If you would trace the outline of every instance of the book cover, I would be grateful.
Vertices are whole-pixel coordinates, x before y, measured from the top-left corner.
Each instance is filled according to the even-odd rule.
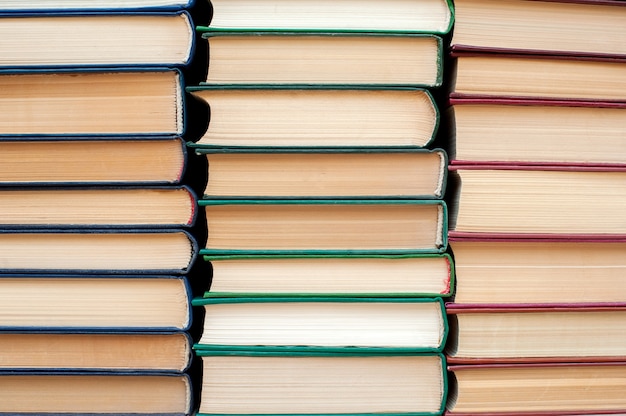
[[[293,254],[347,253],[360,254],[369,253],[386,254],[431,253],[444,252],[447,246],[447,207],[443,200],[378,200],[370,199],[330,200],[312,199],[234,200],[202,199],[197,202],[206,212],[209,238],[200,254],[272,253],[285,252]]]
[[[203,193],[203,198],[280,198],[318,198],[335,199],[340,198],[437,199],[442,198],[446,188],[447,170],[447,155],[443,149],[428,150],[424,149],[403,150],[321,149],[310,150],[298,148],[286,149],[197,149],[208,159],[208,182]]]
[[[317,85],[335,85],[436,87],[442,84],[443,50],[443,40],[435,35],[408,35],[372,33],[365,34],[328,32],[279,32],[213,31],[202,34],[210,50],[210,63],[205,84],[286,85],[298,86]]]
[[[314,85],[301,86],[279,85],[268,86],[258,85],[204,85],[189,86],[185,89],[197,100],[202,102],[210,116],[208,127],[199,139],[188,143],[191,147],[202,148],[224,147],[229,148],[283,148],[298,147],[315,149],[322,148],[405,148],[424,147],[431,144],[438,130],[440,119],[439,111],[432,95],[427,89],[399,87],[386,87],[343,85],[332,86]]]
[[[362,297],[448,297],[452,295],[455,285],[455,274],[453,261],[449,253],[437,254],[375,255],[359,255],[355,254],[343,255],[278,254],[266,255],[207,255],[202,257],[211,265],[210,289],[204,293],[204,297],[274,296],[303,297],[338,296]]]
[[[228,413],[240,415],[265,414],[320,414],[365,415],[377,414],[400,415],[434,415],[441,414],[445,402],[447,389],[447,377],[444,357],[439,354],[330,354],[310,352],[296,353],[197,351],[203,362],[202,395],[199,401],[199,415],[212,415]]]
[[[195,0],[135,0],[131,1],[109,0],[93,0],[87,3],[80,0],[29,0],[27,3],[19,0],[3,0],[0,4],[0,13],[41,13],[65,11],[83,12],[93,10],[115,12],[145,10],[178,10],[191,7],[195,2]]]
[[[282,31],[286,30],[301,31],[314,30],[344,32],[388,32],[446,34],[451,30],[454,18],[454,8],[450,0],[432,0],[416,2],[402,1],[390,1],[382,2],[366,1],[357,3],[343,2],[320,3],[315,1],[279,2],[272,0],[262,2],[258,1],[253,4],[246,2],[212,0],[213,14],[209,26],[199,26],[198,31],[225,30],[235,29],[253,31],[265,30],[270,31]]]
[[[439,298],[376,298],[322,297],[257,297],[218,298],[194,298],[192,304],[205,309],[203,335],[194,346],[195,350],[300,352],[313,351],[333,353],[358,352],[386,353],[411,352],[441,352],[445,343],[448,330],[443,301]]]

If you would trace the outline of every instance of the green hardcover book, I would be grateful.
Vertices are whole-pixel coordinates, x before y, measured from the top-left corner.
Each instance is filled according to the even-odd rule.
[[[309,352],[305,353],[268,353],[205,351],[196,351],[202,360],[203,369],[202,384],[203,393],[199,405],[199,415],[306,415],[397,416],[439,415],[443,412],[448,388],[444,356],[440,354],[360,354],[356,353],[330,354]]]
[[[283,199],[276,200],[203,199],[198,202],[205,210],[207,219],[208,237],[205,248],[200,253],[204,255],[217,254],[265,253],[318,254],[322,253],[359,254],[395,254],[444,252],[447,245],[447,210],[445,202],[440,200],[395,199],[391,200],[373,199]]]
[[[391,0],[341,1],[295,0],[291,1],[277,0],[248,1],[236,0],[211,0],[213,14],[209,26],[198,26],[199,31],[236,29],[253,31],[260,30],[276,31],[285,30],[329,30],[341,32],[384,32],[429,33],[445,34],[451,30],[454,18],[453,6],[451,0]]]
[[[204,293],[204,297],[275,296],[305,297],[318,296],[386,297],[450,297],[455,285],[455,275],[453,261],[449,253],[439,254],[374,255],[290,255],[286,254],[264,255],[204,255],[204,260],[210,262],[212,271],[210,289]]]
[[[433,150],[418,149],[408,150],[397,150],[319,149],[315,150],[297,149],[201,149],[200,153],[207,157],[208,182],[203,192],[205,198],[363,198],[396,199],[401,198],[424,199],[440,199],[445,191],[447,172],[447,159],[445,151],[439,149]]]
[[[207,41],[210,54],[210,62],[205,84],[279,85],[335,85],[436,87],[442,84],[443,60],[443,43],[440,36],[417,34],[326,32],[322,31],[301,32],[293,31],[277,32],[212,31],[203,33],[202,37]]]
[[[283,148],[288,147],[320,148],[391,147],[424,147],[431,143],[439,128],[440,114],[431,93],[425,89],[403,87],[403,88],[310,85],[303,87],[284,85],[265,86],[261,85],[205,85],[187,87],[187,91],[204,104],[210,112],[210,121],[204,134],[195,142],[189,142],[190,146],[202,148],[227,147]]]
[[[198,350],[249,351],[318,351],[340,353],[352,351],[380,352],[441,352],[445,343],[448,329],[442,298],[388,298],[314,297],[309,298],[295,297],[262,297],[211,298],[195,298],[191,304],[203,307],[205,313],[203,335],[194,348]]]

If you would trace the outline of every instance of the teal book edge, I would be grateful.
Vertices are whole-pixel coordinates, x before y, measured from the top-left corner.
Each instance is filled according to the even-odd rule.
[[[430,90],[418,87],[394,86],[386,87],[375,85],[362,86],[358,85],[308,85],[304,86],[296,85],[250,84],[208,84],[204,83],[200,85],[188,86],[184,89],[191,94],[197,91],[219,91],[268,90],[319,90],[324,91],[343,90],[372,91],[381,90],[423,93],[431,103],[435,116],[433,131],[429,141],[422,146],[335,146],[331,147],[317,146],[291,146],[287,147],[279,146],[230,146],[201,144],[191,141],[186,143],[189,148],[197,148],[197,152],[235,151],[239,149],[251,151],[275,151],[279,149],[286,150],[292,149],[294,151],[318,150],[330,151],[334,149],[343,149],[355,151],[369,151],[384,151],[388,150],[409,151],[416,149],[423,149],[432,144],[439,130],[441,121],[441,112]]]
[[[387,34],[391,33],[396,34],[430,34],[445,35],[451,31],[455,20],[455,10],[452,0],[445,0],[448,9],[450,14],[449,20],[447,25],[443,30],[437,31],[430,31],[417,29],[415,30],[386,30],[380,29],[376,30],[368,29],[339,29],[333,30],[333,32],[340,33],[354,33],[359,34],[378,33]],[[228,31],[233,31],[233,28],[218,28],[202,25],[196,26],[196,31],[200,33]],[[282,28],[238,28],[237,31],[246,32],[255,32],[264,31],[281,33],[286,30]],[[289,31],[296,32],[315,32],[315,29],[289,29]],[[329,29],[320,29],[321,32],[327,32]]]
[[[204,255],[203,260],[209,262],[214,262],[234,260],[279,259],[299,259],[313,258],[322,259],[345,258],[361,258],[366,259],[370,258],[393,259],[424,258],[442,258],[447,262],[449,270],[448,281],[449,290],[445,293],[411,292],[385,293],[349,293],[345,292],[337,293],[263,293],[249,292],[245,293],[237,292],[213,292],[209,290],[204,292],[203,297],[208,298],[261,297],[269,298],[282,297],[304,298],[317,297],[388,298],[417,297],[440,297],[447,298],[452,296],[454,292],[455,282],[456,277],[454,263],[451,255],[447,253],[433,254],[401,254],[397,255],[371,254],[314,254],[310,255],[296,254],[280,253],[271,255],[267,254],[222,254]]]
[[[381,87],[385,88],[400,87],[432,88],[441,86],[443,82],[444,50],[442,37],[435,34],[413,33],[375,32],[370,32],[364,33],[347,31],[343,32],[322,30],[318,31],[305,30],[301,31],[288,30],[274,31],[263,30],[261,31],[248,31],[227,29],[225,30],[214,30],[202,32],[202,38],[207,40],[212,37],[225,36],[242,36],[254,38],[264,36],[322,37],[376,37],[429,38],[435,40],[437,47],[437,62],[436,60],[437,73],[434,82],[430,83],[400,84],[383,84],[375,83],[369,84],[355,83],[355,85],[362,87]],[[308,88],[313,84],[288,84],[293,88]],[[199,86],[207,85],[207,81],[202,81]],[[275,84],[264,84],[268,86],[272,86]]]
[[[438,246],[434,248],[383,249],[368,249],[364,250],[356,249],[316,249],[294,250],[261,250],[211,249],[204,248],[199,251],[199,255],[249,254],[286,254],[290,255],[301,254],[312,255],[329,254],[336,255],[397,254],[442,253],[446,251],[448,243],[448,209],[444,200],[414,199],[295,199],[200,199],[197,204],[201,207],[216,205],[284,205],[288,204],[303,205],[318,205],[367,204],[392,205],[410,204],[417,205],[438,205],[441,209],[441,226]]]
[[[441,362],[442,386],[443,393],[440,407],[437,412],[409,412],[397,413],[393,412],[387,413],[348,413],[334,414],[331,416],[432,416],[441,415],[445,408],[449,389],[449,383],[446,360],[444,355],[440,353],[431,354],[431,353],[396,353],[380,355],[378,356],[438,356]],[[337,357],[337,354],[321,352],[290,352],[287,354],[280,352],[273,352],[251,351],[244,352],[238,351],[212,351],[205,350],[196,352],[197,357],[222,356],[246,356],[269,357],[273,356],[312,357]],[[208,413],[197,413],[197,416],[262,416],[255,414],[230,414]],[[343,357],[355,356],[354,357],[372,356],[372,353],[362,352],[347,352],[339,355]],[[310,414],[285,414],[282,416],[330,416],[332,415],[321,413]]]
[[[326,296],[304,298],[295,296],[271,297],[241,297],[217,298],[195,297],[191,302],[192,306],[199,307],[215,304],[262,303],[389,303],[437,303],[440,310],[443,327],[443,335],[439,346],[434,348],[414,347],[369,347],[347,346],[332,347],[328,346],[288,345],[235,345],[207,344],[195,343],[193,347],[196,351],[246,352],[250,351],[286,353],[306,353],[313,352],[325,354],[341,354],[353,352],[373,355],[405,353],[441,353],[446,343],[449,331],[449,327],[446,314],[445,305],[442,299],[438,297],[430,298],[411,298],[407,297],[399,298],[378,297],[374,298]]]

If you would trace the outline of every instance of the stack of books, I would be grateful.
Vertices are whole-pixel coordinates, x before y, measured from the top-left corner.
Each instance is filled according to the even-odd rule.
[[[447,305],[451,328],[446,352],[451,373],[451,387],[447,408],[449,415],[510,414],[624,414],[626,410],[626,284],[619,278],[626,268],[626,88],[626,45],[626,3],[611,1],[456,0],[456,26],[450,44],[455,67],[449,107],[451,161],[450,246],[456,264],[457,284],[454,302]]]
[[[447,153],[431,147],[439,125],[439,112],[431,91],[442,83],[442,37],[452,26],[452,6],[444,0],[414,2],[282,1],[212,1],[213,18],[207,26],[198,27],[208,45],[209,57],[206,80],[186,89],[205,105],[210,116],[205,134],[189,146],[207,158],[207,184],[198,203],[206,216],[208,239],[200,252],[212,267],[210,288],[192,303],[204,312],[203,334],[193,348],[204,364],[198,414],[334,414],[407,413],[441,414],[445,402],[446,376],[442,351],[448,331],[442,298],[450,295],[453,279],[451,259],[447,254],[447,208],[442,199],[447,185]]]
[[[187,229],[194,223],[197,213],[194,193],[181,183],[188,159],[182,135],[185,124],[183,75],[179,70],[190,61],[194,43],[193,26],[186,9],[191,2],[153,0],[121,1],[0,1],[0,412],[4,414],[189,414],[192,404],[190,379],[185,373],[191,358],[191,342],[186,330],[191,323],[190,289],[185,276],[196,254],[196,244]]]

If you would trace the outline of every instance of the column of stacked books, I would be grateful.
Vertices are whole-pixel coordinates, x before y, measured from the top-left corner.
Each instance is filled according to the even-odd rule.
[[[198,414],[441,414],[445,400],[446,376],[442,351],[448,329],[442,298],[450,295],[452,265],[446,253],[447,213],[442,198],[446,187],[447,157],[443,150],[429,148],[438,126],[439,114],[430,90],[442,82],[442,40],[437,34],[447,33],[452,23],[451,5],[445,1],[400,2],[266,2],[212,1],[213,16],[208,26],[198,27],[209,47],[207,81],[186,89],[206,104],[211,116],[205,134],[189,146],[207,158],[207,185],[198,203],[206,214],[208,239],[200,252],[212,267],[211,284],[204,296],[192,302],[205,312],[202,336],[193,348],[204,366]]]
[[[449,414],[626,414],[626,281],[622,278],[626,265],[626,17],[624,2],[506,1],[456,0],[456,25],[451,48],[456,68],[448,114],[452,133],[451,174],[459,181],[450,203],[450,246],[456,263],[457,285],[454,303],[447,305],[451,327],[447,351],[452,377],[448,408]]]
[[[0,4],[0,282],[0,414],[185,414],[191,410],[191,388],[185,371],[190,361],[191,342],[185,331],[191,321],[189,292],[185,274],[194,257],[195,244],[185,229],[195,220],[195,197],[181,182],[187,154],[182,137],[184,124],[182,68],[190,58],[193,42],[193,24],[185,8],[188,2],[162,1],[38,1],[18,2],[4,0]]]

